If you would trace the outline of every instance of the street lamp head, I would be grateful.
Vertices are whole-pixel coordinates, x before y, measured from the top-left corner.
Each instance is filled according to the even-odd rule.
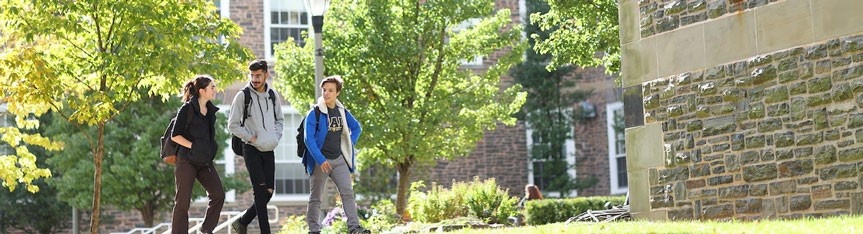
[[[323,16],[329,6],[330,0],[307,0],[310,8],[310,12],[312,16]]]

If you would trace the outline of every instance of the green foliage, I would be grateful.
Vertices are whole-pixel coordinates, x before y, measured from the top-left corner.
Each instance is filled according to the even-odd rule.
[[[244,64],[250,56],[250,52],[237,43],[240,27],[229,20],[219,18],[211,1],[205,0],[173,1],[151,0],[121,1],[87,0],[0,0],[0,31],[4,32],[0,40],[0,88],[9,112],[17,116],[41,115],[51,110],[71,123],[83,126],[96,126],[95,131],[83,130],[84,135],[74,140],[88,143],[93,164],[90,170],[94,181],[91,226],[99,226],[103,154],[116,158],[115,150],[105,148],[103,140],[106,125],[129,104],[148,96],[159,96],[164,99],[176,93],[182,83],[196,73],[208,73],[225,83],[241,78]],[[23,169],[3,166],[1,175],[5,177],[9,170],[18,171]],[[92,234],[100,231],[94,228]]]
[[[529,225],[539,225],[558,222],[563,222],[570,218],[581,214],[588,210],[605,210],[606,203],[618,206],[622,205],[625,201],[625,196],[615,196],[613,197],[582,197],[567,199],[553,199],[533,200],[525,202],[525,208],[524,213],[526,219],[525,223]]]
[[[530,148],[531,159],[542,161],[541,175],[535,175],[537,184],[546,191],[558,191],[561,195],[569,194],[571,190],[592,186],[596,183],[584,183],[571,177],[567,172],[571,167],[566,160],[570,156],[565,154],[565,140],[574,138],[572,128],[577,120],[577,114],[571,109],[575,104],[585,99],[592,92],[577,90],[574,81],[581,77],[571,77],[572,66],[559,66],[551,70],[545,69],[551,59],[550,55],[537,54],[534,50],[526,50],[526,59],[512,70],[512,75],[518,83],[522,85],[528,94],[527,101],[524,106],[521,118],[527,121],[532,131],[532,144]],[[525,25],[526,34],[534,35],[528,40],[531,46],[542,40],[546,40],[550,34],[556,32],[555,28],[543,29],[535,22]],[[535,14],[545,14],[550,10],[546,2],[539,0],[527,0],[528,12]]]
[[[362,215],[360,220],[363,227],[369,230],[373,233],[382,233],[391,229],[400,222],[399,214],[397,214],[395,206],[391,200],[381,200],[372,205],[370,212],[366,212],[367,215]]]
[[[407,208],[413,221],[428,223],[434,223],[453,218],[468,215],[468,211],[463,198],[466,196],[467,191],[463,189],[451,190],[447,189],[442,186],[435,183],[431,184],[430,189],[424,192],[419,191],[425,187],[423,180],[411,184],[411,195],[409,199]]]
[[[516,208],[517,198],[509,196],[507,191],[502,189],[495,183],[495,179],[493,178],[480,182],[478,177],[475,177],[473,182],[468,185],[470,189],[466,197],[465,202],[470,211],[470,214],[481,219],[487,223],[508,223],[508,217],[513,216],[516,212]]]
[[[171,209],[175,192],[174,167],[163,163],[159,157],[160,144],[159,140],[169,120],[174,117],[181,103],[176,96],[163,103],[159,98],[151,97],[133,103],[106,125],[105,135],[106,159],[103,165],[111,176],[103,178],[103,202],[123,210],[138,209],[147,225],[153,225],[154,215]],[[91,200],[93,196],[93,164],[89,157],[89,144],[83,139],[85,134],[62,119],[54,118],[46,127],[46,135],[67,143],[63,153],[55,153],[48,161],[52,168],[59,174],[51,184],[59,189],[58,197],[78,208],[92,208]],[[219,112],[216,126],[218,149],[226,149],[228,136],[224,128],[226,124],[226,116]],[[226,190],[237,189],[242,192],[249,188],[247,180],[235,176],[227,178],[222,171],[222,179]],[[195,186],[193,197],[200,197],[206,194],[202,187]],[[94,127],[88,127],[86,131],[95,132]]]
[[[28,192],[35,193],[41,189],[35,181],[41,178],[47,178],[53,176],[50,170],[37,166],[37,156],[26,146],[39,147],[44,150],[55,151],[62,149],[63,144],[49,139],[38,133],[29,133],[25,131],[35,130],[38,125],[38,121],[28,119],[18,118],[18,127],[0,127],[0,146],[9,147],[0,153],[0,180],[2,180],[2,187],[7,188],[9,192],[14,192],[19,184],[23,184]],[[5,154],[14,150],[15,154],[10,155]]]
[[[55,188],[45,183],[45,181],[37,180],[31,182],[33,186],[40,188],[38,192],[34,193],[24,190],[12,190],[0,189],[0,233],[16,232],[13,230],[18,230],[30,233],[58,233],[71,225],[69,213],[71,209],[68,204],[59,201],[57,197],[57,192]],[[31,148],[33,155],[37,158],[32,162],[41,167],[45,167],[46,149],[37,147],[32,145],[24,148]],[[25,134],[40,135],[35,129],[22,132]],[[0,151],[5,151],[6,145],[0,142]],[[0,121],[3,121],[6,116],[0,113]],[[34,210],[35,206],[39,210]]]
[[[71,208],[68,204],[58,201],[56,189],[48,185],[43,181],[35,181],[34,184],[40,186],[41,190],[37,193],[31,193],[24,190],[9,191],[5,190],[0,190],[0,233],[16,233],[14,230],[24,231],[28,233],[59,233],[71,226]]]
[[[388,166],[383,163],[366,161],[359,163],[357,173],[359,175],[354,177],[354,189],[356,194],[362,194],[362,200],[358,203],[373,204],[382,201],[391,199],[392,194],[395,194],[397,189],[396,182],[397,179],[395,170],[392,166]]]
[[[306,221],[306,217],[301,215],[291,215],[284,220],[281,224],[282,229],[277,234],[303,234],[308,232],[308,229]]]
[[[421,189],[425,187],[422,181],[412,183],[411,194],[408,209],[414,222],[434,223],[457,218],[471,216],[488,223],[508,223],[507,218],[516,214],[516,208],[517,198],[509,196],[507,191],[500,188],[493,178],[481,181],[476,176],[472,182],[455,182],[450,190],[434,183],[428,191],[422,192]]]
[[[357,147],[362,149],[359,161],[380,162],[388,166],[394,166],[400,172],[396,205],[401,214],[404,210],[411,167],[418,164],[467,155],[487,130],[494,129],[498,123],[512,125],[517,120],[511,116],[521,108],[526,96],[518,85],[501,90],[500,76],[521,60],[527,43],[521,42],[521,25],[511,25],[511,11],[504,9],[495,11],[493,0],[455,0],[433,1],[391,0],[382,1],[363,0],[355,1],[332,1],[325,20],[323,41],[326,49],[326,73],[343,75],[345,86],[340,98],[363,125],[363,136]],[[277,46],[275,70],[279,76],[275,86],[289,101],[300,109],[313,101],[313,42],[300,49],[290,40]],[[461,62],[480,56],[489,57],[498,50],[505,53],[495,55],[488,70],[480,72],[462,68]],[[478,24],[463,30],[455,30],[461,23],[478,18]]]
[[[561,65],[572,64],[584,67],[590,67],[601,66],[605,67],[607,72],[613,73],[620,70],[620,52],[619,29],[617,0],[600,0],[584,1],[562,0],[548,0],[550,10],[546,13],[532,13],[530,18],[532,23],[539,25],[542,30],[554,30],[546,39],[531,33],[531,38],[537,40],[535,50],[540,53],[554,55],[548,66],[549,71]]]

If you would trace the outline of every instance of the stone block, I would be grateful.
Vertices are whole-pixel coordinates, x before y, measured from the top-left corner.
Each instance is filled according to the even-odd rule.
[[[647,38],[627,44],[621,45],[621,79],[624,87],[629,87],[634,85],[638,85],[642,83],[657,78],[657,66],[655,37]]]
[[[855,164],[841,164],[843,165],[838,165],[826,167],[819,170],[819,176],[822,181],[827,181],[835,179],[844,178],[856,177],[858,175],[857,170]]]
[[[748,182],[755,182],[773,179],[777,178],[777,169],[776,164],[772,163],[767,163],[769,164],[764,164],[751,166],[747,166],[743,167],[743,179]]]
[[[806,160],[799,160],[783,162],[778,165],[779,176],[784,178],[785,177],[792,177],[804,175],[812,173],[814,169],[813,161],[808,159]]]
[[[729,204],[724,204],[722,205],[706,206],[702,208],[702,218],[711,220],[714,219],[725,218],[729,218],[733,216],[733,205]]]
[[[863,24],[858,23],[863,21],[863,15],[859,14],[861,8],[863,10],[863,2],[855,0],[832,0],[830,1],[816,1],[812,6],[812,15],[814,34],[815,40],[823,40],[849,34],[863,31]]]
[[[851,206],[850,200],[844,199],[840,199],[842,200],[833,200],[819,201],[815,202],[814,206],[814,210],[817,211],[827,210],[838,209],[850,210]]]
[[[797,186],[796,181],[792,180],[786,180],[788,181],[783,181],[771,182],[769,188],[770,195],[774,196],[776,195],[787,194],[796,192],[797,188]]]
[[[705,47],[704,32],[704,24],[697,24],[655,36],[657,57],[656,58],[658,66],[658,71],[657,75],[661,77],[673,75],[706,67],[704,45]],[[668,20],[668,26],[673,26],[673,22],[677,20],[673,18]]]
[[[783,1],[755,9],[757,38],[758,49],[757,53],[762,54],[806,44],[814,41],[810,1]]]
[[[792,196],[789,200],[789,207],[790,211],[801,211],[808,210],[811,206],[812,203],[811,198],[809,195],[795,195],[797,196]]]
[[[735,215],[745,214],[760,213],[762,210],[762,199],[758,198],[748,198],[735,201]]]
[[[638,2],[634,1],[624,1],[619,4],[620,40],[621,44],[626,44],[640,39],[640,25],[639,20],[640,18]]]
[[[705,47],[707,64],[722,64],[754,56],[757,54],[756,47],[756,38],[755,34],[756,28],[754,11],[748,11],[733,17],[727,17],[711,21],[705,22],[704,27],[705,40],[706,45],[711,45]]]

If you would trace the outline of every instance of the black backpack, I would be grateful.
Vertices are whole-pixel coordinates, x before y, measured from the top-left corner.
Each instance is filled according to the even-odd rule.
[[[161,146],[160,155],[161,159],[165,162],[165,158],[172,156],[176,156],[179,149],[179,145],[171,139],[171,134],[175,124],[176,120],[176,116],[170,120],[168,125],[163,135],[160,139]],[[187,118],[186,127],[191,122],[192,116],[188,116]],[[192,114],[192,108],[189,108],[189,113]]]
[[[244,127],[246,119],[250,116],[248,111],[251,101],[251,96],[250,91],[248,87],[241,90],[244,94],[244,100],[243,117],[241,123],[241,127]],[[243,156],[243,150],[242,150],[244,143],[239,137],[232,135],[231,143],[231,147],[234,153],[239,156]],[[275,104],[276,106],[275,94],[272,89],[268,89],[269,97],[275,108]],[[277,113],[273,112],[275,118]]]
[[[296,136],[297,144],[297,156],[301,158],[303,158],[305,153],[307,150],[306,146],[304,142],[304,125],[305,117],[301,122],[297,130],[298,132]],[[313,110],[315,113],[315,120],[318,121],[321,112],[320,111],[317,107],[314,107]],[[318,124],[316,123],[315,126],[315,130],[317,134],[318,131]]]

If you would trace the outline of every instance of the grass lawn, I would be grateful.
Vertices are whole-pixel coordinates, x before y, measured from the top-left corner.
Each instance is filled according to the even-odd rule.
[[[863,233],[863,216],[840,216],[825,218],[808,218],[796,220],[743,221],[730,221],[726,222],[716,221],[689,221],[667,222],[634,221],[602,223],[574,223],[567,225],[563,223],[558,223],[539,226],[530,226],[514,228],[461,230],[450,233],[472,234],[487,233],[499,234],[552,233],[556,234],[569,233],[692,233],[720,233],[751,234],[774,233],[786,234],[799,233]]]

